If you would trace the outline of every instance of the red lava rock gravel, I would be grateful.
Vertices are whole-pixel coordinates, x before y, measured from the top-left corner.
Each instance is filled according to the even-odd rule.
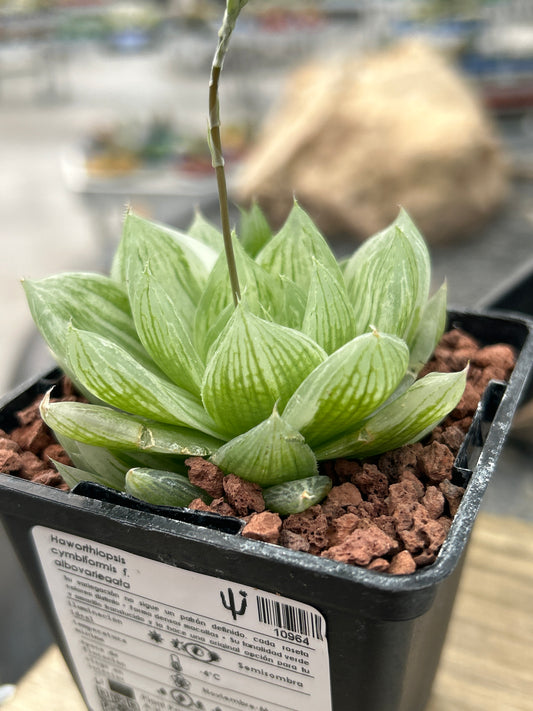
[[[334,485],[325,501],[301,513],[282,517],[266,510],[260,487],[230,474],[226,476],[213,464],[197,457],[186,459],[191,482],[205,490],[214,499],[209,506],[197,498],[189,508],[245,518],[246,522],[242,535],[246,537],[393,575],[409,574],[434,562],[460,504],[465,489],[452,480],[452,466],[483,391],[490,379],[508,380],[515,362],[513,350],[504,344],[481,347],[469,336],[458,330],[453,330],[444,335],[432,359],[421,374],[437,370],[448,372],[462,369],[469,363],[468,383],[459,405],[431,434],[424,442],[406,446],[363,462],[342,459],[321,463],[321,470],[332,478]],[[68,488],[50,462],[50,458],[69,463],[68,457],[39,418],[38,401],[18,414],[18,425],[9,435],[0,430],[0,471],[63,489]],[[64,399],[74,399],[71,386],[65,378]]]

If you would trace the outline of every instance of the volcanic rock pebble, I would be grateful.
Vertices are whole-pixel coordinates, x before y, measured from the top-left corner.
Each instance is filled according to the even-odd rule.
[[[243,536],[249,538],[263,541],[274,544],[278,544],[282,523],[281,519],[278,514],[268,511],[264,511],[250,518],[242,532]]]
[[[289,515],[283,522],[283,530],[292,532],[305,537],[309,544],[309,552],[314,553],[318,553],[327,547],[329,542],[328,533],[328,521],[320,505],[316,505],[301,513]]]
[[[357,529],[351,533],[340,543],[331,547],[320,554],[325,557],[342,562],[364,566],[368,565],[374,558],[380,558],[398,550],[398,543],[376,526],[372,525],[364,529]]]
[[[207,492],[214,499],[219,498],[224,496],[224,488],[223,484],[224,474],[216,465],[200,457],[189,457],[185,462],[189,469],[188,476],[191,483]]]
[[[258,484],[244,480],[232,474],[230,474],[223,479],[223,486],[227,501],[234,510],[240,516],[245,516],[253,512],[260,513],[266,510],[261,488]]]
[[[386,572],[397,575],[404,574],[410,574],[416,571],[417,565],[415,561],[411,555],[406,549],[396,554],[391,561]]]
[[[438,483],[444,479],[451,479],[451,471],[455,457],[449,448],[445,445],[435,441],[423,448],[418,459],[419,471],[433,484]]]

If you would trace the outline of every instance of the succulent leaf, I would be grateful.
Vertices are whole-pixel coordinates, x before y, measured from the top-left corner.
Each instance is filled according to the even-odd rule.
[[[120,491],[124,490],[126,472],[129,468],[122,461],[109,451],[101,447],[97,447],[76,441],[66,436],[55,432],[56,438],[79,471],[89,472],[98,477],[84,480],[95,481]]]
[[[207,285],[197,308],[194,326],[194,339],[195,345],[201,357],[206,358],[213,339],[207,336],[216,323],[220,324],[220,315],[228,306],[233,305],[233,300],[231,288],[228,278],[225,254],[221,254],[208,279]],[[241,289],[246,296],[247,307],[257,315],[264,315],[265,311],[276,297],[279,287],[278,280],[266,272],[246,253],[238,240],[233,236],[233,245]]]
[[[415,377],[421,369],[430,358],[445,331],[447,318],[447,286],[445,281],[442,285],[428,301],[425,306],[417,329],[412,340],[410,351],[409,370]]]
[[[253,428],[229,441],[211,456],[211,460],[226,473],[232,473],[242,478],[262,485],[288,481],[317,474],[317,461],[312,451],[300,433],[280,418],[276,408],[270,417]]]
[[[232,437],[246,431],[268,417],[276,402],[281,410],[300,382],[325,359],[326,355],[322,348],[301,332],[258,318],[239,304],[218,341],[218,346],[207,364],[202,389],[202,397],[205,408],[217,425]]]
[[[278,276],[279,291],[276,294],[275,308],[272,309],[274,318],[279,324],[300,330],[302,325],[307,303],[306,294],[301,288],[287,277],[283,275]]]
[[[320,262],[337,280],[342,281],[342,276],[335,257],[328,245],[311,219],[299,205],[295,203],[285,223],[281,229],[263,249],[257,256],[257,262],[267,271],[272,274],[285,276],[298,285],[307,294],[314,270],[314,260]]]
[[[201,432],[183,427],[177,427],[127,414],[104,406],[68,401],[50,402],[50,391],[43,399],[40,406],[41,415],[45,423],[58,434],[81,443],[112,449],[115,453],[132,450],[183,456],[208,456],[219,448],[221,441]]]
[[[112,481],[105,475],[85,470],[62,463],[52,459],[53,464],[68,486],[70,488],[74,488],[78,483],[86,481],[95,483],[112,488],[116,488],[112,485]]]
[[[41,402],[41,415],[55,432],[77,467],[55,464],[70,485],[86,479],[122,489],[150,503],[183,506],[196,497],[210,499],[183,474],[185,456],[208,456],[222,469],[263,485],[266,506],[283,514],[297,513],[320,501],[332,487],[331,478],[318,475],[317,459],[372,456],[422,438],[450,412],[462,396],[467,373],[434,373],[414,381],[442,335],[446,319],[446,286],[429,301],[430,257],[422,237],[404,209],[391,225],[365,242],[355,254],[339,264],[314,223],[296,201],[282,229],[274,236],[257,203],[241,213],[242,242],[231,232],[223,153],[220,138],[219,79],[237,17],[248,0],[227,0],[211,70],[209,89],[208,142],[217,178],[222,234],[198,212],[187,234],[127,212],[121,240],[113,261],[110,280],[96,275],[72,274],[24,284],[32,315],[64,371],[95,404],[63,401],[51,403],[49,392]]]
[[[194,219],[188,230],[188,235],[208,246],[218,255],[223,249],[223,237],[221,232],[211,223],[205,218],[199,210],[196,210]],[[211,267],[214,266],[214,261]]]
[[[386,229],[367,240],[354,254],[345,267],[344,276],[349,294],[355,309],[356,333],[364,333],[372,326],[380,331],[400,336],[410,345],[419,323],[429,293],[430,271],[429,255],[423,239],[405,211],[401,210],[397,219]]]
[[[187,474],[188,470],[184,462],[187,454],[176,456],[166,454],[143,451],[136,451],[125,449],[108,449],[104,447],[77,441],[55,431],[55,435],[58,441],[65,450],[75,465],[80,469],[99,474],[105,473],[108,485],[119,490],[124,490],[124,478],[127,471],[132,468],[140,466],[166,470],[174,473]]]
[[[458,403],[464,391],[467,369],[457,373],[431,373],[416,382],[404,393],[367,420],[360,427],[315,448],[315,454],[319,460],[341,457],[365,458],[418,441],[436,426]]]
[[[36,281],[24,279],[23,286],[33,319],[51,350],[63,367],[66,359],[65,346],[67,332],[70,326],[99,334],[114,341],[130,353],[147,368],[156,372],[160,372],[140,343],[133,321],[127,295],[123,288],[106,277],[95,274],[77,273],[65,273]]]
[[[301,479],[294,481],[289,481],[263,489],[263,494],[265,505],[267,509],[283,515],[300,513],[323,500],[332,488],[332,482],[329,476],[316,475],[305,479]]]
[[[283,419],[303,434],[309,445],[313,447],[352,427],[366,418],[394,392],[406,371],[409,354],[406,344],[397,337],[375,332],[358,336],[336,351],[307,376],[293,394],[283,412]]]
[[[350,340],[355,336],[355,326],[354,311],[349,299],[343,282],[337,279],[321,264],[314,259],[314,267],[311,279],[307,303],[301,330],[322,346],[327,353],[331,354]]]
[[[245,250],[251,257],[255,257],[266,245],[272,238],[272,232],[264,214],[255,201],[249,210],[241,209],[240,236],[241,242]]]
[[[175,294],[175,302],[182,304],[182,315],[190,321],[205,286],[209,272],[217,257],[216,252],[206,245],[184,234],[163,227],[129,212],[125,217],[123,235],[119,248],[121,255],[122,270],[128,293],[135,284],[148,262],[153,275],[167,292]],[[203,260],[200,255],[208,255]]]
[[[71,328],[67,335],[67,363],[70,370],[83,387],[103,402],[130,413],[136,414],[162,422],[190,427],[216,436],[217,432],[212,422],[202,407],[201,402],[190,393],[157,376],[146,369],[125,350],[111,341],[92,333]]]
[[[200,498],[208,504],[211,500],[204,490],[192,484],[186,476],[165,471],[138,467],[128,470],[125,481],[125,492],[150,504],[180,507],[188,506],[194,499]]]
[[[130,289],[130,300],[136,329],[145,348],[152,358],[173,383],[199,396],[204,367],[192,344],[189,329],[182,319],[174,302],[147,266],[136,282],[135,287]]]

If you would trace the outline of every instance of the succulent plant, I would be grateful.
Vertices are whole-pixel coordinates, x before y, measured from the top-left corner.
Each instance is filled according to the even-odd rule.
[[[341,265],[308,215],[296,202],[283,228],[273,235],[258,205],[243,211],[239,237],[230,229],[219,126],[218,81],[236,17],[248,0],[228,0],[212,69],[209,90],[209,141],[220,197],[222,233],[198,214],[187,234],[128,213],[110,277],[92,274],[66,274],[23,283],[33,318],[60,365],[87,397],[88,403],[42,401],[41,412],[76,466],[57,465],[69,485],[91,479],[158,504],[186,505],[200,493],[187,479],[184,459],[191,456],[208,457],[224,471],[261,485],[267,506],[283,514],[302,510],[324,498],[332,482],[319,473],[318,462],[336,457],[363,458],[416,441],[433,429],[457,404],[464,389],[467,372],[418,375],[444,331],[446,320],[446,285],[429,298],[430,262],[425,242],[404,209],[390,226],[367,241]]]
[[[61,367],[87,396],[89,403],[43,401],[41,413],[78,467],[61,470],[71,484],[80,479],[95,480],[140,496],[150,493],[151,501],[186,504],[199,493],[192,485],[187,492],[184,459],[190,456],[208,457],[224,471],[261,484],[272,507],[281,510],[311,505],[328,493],[329,480],[318,473],[318,461],[339,457],[364,458],[422,438],[458,403],[464,389],[466,373],[434,373],[416,379],[443,332],[446,319],[446,285],[428,300],[431,266],[424,241],[405,211],[386,229],[366,241],[351,257],[340,264],[309,217],[296,202],[285,224],[276,235],[272,235],[257,205],[243,213],[241,240],[233,234],[233,247],[243,295],[234,307],[220,232],[198,214],[187,235],[128,213],[110,276],[68,273],[23,283],[32,315]],[[180,498],[172,498],[162,484],[160,497],[153,494],[162,471],[172,472]]]

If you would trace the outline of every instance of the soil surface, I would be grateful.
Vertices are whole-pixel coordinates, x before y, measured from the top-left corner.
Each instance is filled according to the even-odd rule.
[[[407,574],[434,562],[460,504],[464,491],[460,483],[453,481],[453,463],[486,386],[491,379],[508,380],[515,363],[515,356],[511,347],[501,344],[482,347],[466,334],[456,329],[444,335],[432,358],[421,375],[431,371],[453,372],[470,365],[465,393],[455,410],[422,442],[400,448],[362,462],[339,459],[321,463],[321,472],[330,476],[335,484],[324,501],[302,513],[282,517],[266,510],[260,487],[231,474],[225,475],[213,464],[201,458],[186,459],[191,482],[204,489],[214,499],[209,506],[199,498],[190,503],[190,508],[246,519],[242,536],[390,574]],[[19,426],[8,434],[0,430],[0,472],[15,475],[41,484],[69,489],[50,462],[50,458],[69,464],[69,459],[40,417],[38,408],[41,396],[29,407],[17,414]],[[77,399],[69,382],[65,379],[62,399]]]

